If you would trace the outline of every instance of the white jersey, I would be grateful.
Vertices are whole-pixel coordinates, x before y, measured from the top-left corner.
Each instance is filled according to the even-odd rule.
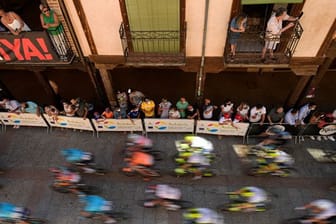
[[[247,187],[243,189],[247,189],[251,191],[252,193],[253,191],[253,196],[249,197],[248,198],[247,202],[250,203],[262,203],[266,201],[267,199],[267,193],[263,190],[257,187],[256,187],[250,186],[252,187]]]
[[[157,197],[165,199],[175,200],[179,200],[181,197],[181,191],[177,188],[171,187],[168,185],[164,184],[160,184],[156,186],[156,190],[155,193]]]
[[[320,213],[316,214],[315,218],[317,219],[324,220],[328,219],[334,216],[336,216],[336,204],[333,202],[329,200],[324,199],[320,199],[315,201],[314,201],[310,203],[310,205],[315,206],[321,209],[322,210]]]
[[[193,154],[189,157],[187,162],[193,164],[197,164],[201,165],[206,166],[210,165],[210,163],[209,159],[205,157],[205,156],[200,153],[195,153]]]
[[[283,163],[287,165],[292,165],[294,164],[294,160],[292,156],[288,154],[287,153],[280,150],[278,152],[279,155],[275,158],[274,162],[279,163]]]
[[[193,136],[191,143],[191,147],[200,148],[202,148],[208,151],[209,152],[213,150],[213,144],[209,141],[201,137],[195,136]]]
[[[210,209],[206,208],[198,208],[197,210],[201,215],[202,216],[195,221],[199,224],[223,224],[223,218],[216,212]]]

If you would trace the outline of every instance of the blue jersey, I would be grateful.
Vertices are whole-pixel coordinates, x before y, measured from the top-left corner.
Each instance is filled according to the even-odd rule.
[[[15,213],[16,206],[12,204],[8,203],[4,203],[0,202],[0,218],[5,219],[9,219],[13,213],[14,211]]]
[[[86,206],[85,206],[84,210],[88,212],[99,212],[104,211],[103,209],[107,202],[105,199],[99,196],[95,195],[86,195],[88,196],[84,196],[83,201],[86,202]]]
[[[82,161],[83,156],[87,155],[86,154],[85,152],[79,149],[73,148],[68,148],[70,149],[66,149],[62,150],[62,154],[64,155],[66,160],[69,162],[77,162]]]

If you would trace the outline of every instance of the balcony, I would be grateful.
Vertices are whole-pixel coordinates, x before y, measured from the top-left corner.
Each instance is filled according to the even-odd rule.
[[[227,42],[226,47],[224,55],[224,62],[226,66],[231,67],[287,67],[295,51],[297,45],[301,37],[303,30],[301,25],[298,21],[294,27],[292,31],[282,34],[280,38],[274,37],[265,37],[265,33],[259,29],[253,29],[253,27],[247,27],[246,32],[241,34],[240,38],[237,43],[236,56],[232,61],[230,55],[230,45],[228,39]],[[261,61],[261,53],[263,48],[265,44],[265,41],[272,42],[280,42],[277,46],[274,52],[275,60],[271,60],[270,58],[266,57],[266,61],[264,62]]]
[[[75,56],[74,52],[72,50],[69,42],[62,27],[61,27],[51,32],[43,31],[23,32],[16,36],[10,33],[6,32],[0,32],[0,64],[31,65],[45,65],[52,64],[50,65],[61,64],[71,64]]]
[[[186,29],[181,30],[161,31],[127,31],[123,22],[120,27],[119,32],[123,49],[125,60],[127,65],[156,66],[179,66],[185,64],[185,49],[186,33]]]

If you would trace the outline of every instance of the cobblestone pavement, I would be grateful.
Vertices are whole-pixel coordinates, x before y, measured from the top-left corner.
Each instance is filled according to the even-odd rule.
[[[7,132],[0,134],[0,167],[5,169],[5,173],[0,176],[0,183],[3,187],[0,191],[0,200],[31,208],[34,217],[46,218],[50,223],[59,224],[76,224],[101,223],[97,221],[87,220],[79,218],[79,213],[82,205],[75,195],[63,194],[52,191],[49,187],[53,176],[47,171],[49,167],[59,166],[65,163],[59,151],[64,148],[74,147],[93,152],[96,156],[97,165],[106,168],[111,172],[104,176],[86,175],[82,178],[86,184],[97,186],[100,191],[100,195],[114,202],[115,209],[129,213],[132,218],[121,223],[140,224],[180,224],[182,211],[170,212],[162,208],[146,209],[140,206],[138,201],[144,199],[144,189],[148,184],[157,183],[168,183],[181,188],[183,199],[194,202],[195,206],[213,208],[228,201],[225,192],[249,185],[259,186],[274,194],[272,198],[272,209],[266,212],[256,213],[224,213],[225,224],[269,224],[278,223],[287,218],[301,216],[302,212],[294,211],[294,207],[302,205],[312,200],[320,198],[328,198],[336,201],[336,193],[327,189],[336,182],[336,163],[318,163],[306,151],[307,147],[325,148],[331,150],[336,150],[336,143],[329,141],[318,142],[306,139],[302,144],[290,144],[287,149],[295,158],[299,176],[286,178],[272,177],[250,177],[245,174],[246,165],[242,164],[232,149],[232,144],[242,144],[242,138],[234,137],[225,137],[220,140],[213,136],[203,136],[213,142],[218,156],[212,166],[218,170],[219,176],[194,181],[189,178],[176,178],[169,175],[174,167],[172,156],[176,153],[174,141],[183,138],[184,134],[148,134],[154,140],[155,148],[166,152],[166,160],[157,162],[157,166],[163,173],[163,177],[146,183],[139,177],[127,177],[119,173],[118,169],[123,166],[120,151],[124,145],[126,137],[125,133],[102,133],[99,138],[94,137],[92,133],[57,129],[48,134],[45,129],[21,127],[19,130],[8,127]]]

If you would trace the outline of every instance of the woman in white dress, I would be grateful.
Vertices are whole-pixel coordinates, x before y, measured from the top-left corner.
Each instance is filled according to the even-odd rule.
[[[6,12],[5,10],[1,9],[0,10],[0,15],[2,24],[7,27],[10,32],[15,35],[19,35],[22,31],[31,31],[31,29],[25,23],[21,18],[19,15],[14,12]]]

